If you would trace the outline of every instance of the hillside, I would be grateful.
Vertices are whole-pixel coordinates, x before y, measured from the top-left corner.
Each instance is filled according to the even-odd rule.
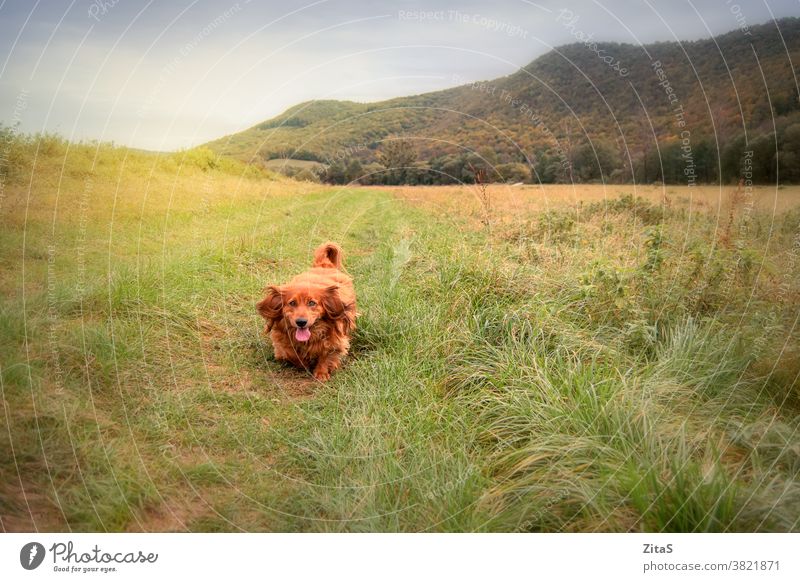
[[[755,181],[774,182],[777,157],[784,163],[781,179],[795,182],[800,176],[795,163],[800,152],[800,104],[794,63],[800,61],[800,19],[789,18],[751,28],[749,36],[738,30],[711,39],[689,42],[664,42],[642,46],[600,42],[596,49],[620,64],[614,69],[591,48],[578,43],[557,48],[507,77],[431,93],[372,103],[313,101],[301,104],[259,125],[208,144],[216,152],[250,162],[289,157],[345,166],[357,159],[360,165],[377,162],[384,140],[403,136],[413,145],[418,182],[471,180],[470,162],[490,167],[490,173],[519,172],[519,164],[535,168],[531,181],[607,180],[630,181],[633,171],[639,181],[687,182],[687,174],[700,182],[716,181],[721,168],[723,180],[734,180],[741,174],[743,150],[754,149],[753,169]],[[681,160],[681,145],[691,147],[691,164]],[[411,182],[411,173],[394,179]],[[775,151],[775,130],[778,135],[779,151]]]

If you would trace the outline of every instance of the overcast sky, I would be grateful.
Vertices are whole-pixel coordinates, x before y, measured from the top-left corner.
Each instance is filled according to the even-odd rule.
[[[451,87],[456,79],[470,81],[508,75],[557,45],[573,42],[575,30],[598,39],[634,43],[701,38],[785,16],[800,15],[799,0],[622,0],[580,1],[524,0],[462,1],[242,0],[236,1],[177,0],[148,2],[133,0],[0,0],[0,121],[8,125],[19,120],[22,131],[56,131],[72,139],[95,139],[155,150],[189,147],[251,126],[309,98],[372,101]],[[565,9],[572,12],[572,28],[564,27]]]

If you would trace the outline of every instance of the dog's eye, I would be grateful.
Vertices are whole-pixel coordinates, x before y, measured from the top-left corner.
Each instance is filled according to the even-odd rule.
[[[311,300],[308,301],[308,306],[311,307],[313,307],[317,305],[317,303],[315,301]]]
[[[289,305],[293,307],[297,306],[297,301],[295,300],[291,300],[289,303]]]

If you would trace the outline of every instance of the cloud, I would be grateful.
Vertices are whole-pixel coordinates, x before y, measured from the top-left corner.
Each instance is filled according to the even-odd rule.
[[[0,107],[9,112],[22,87],[30,92],[30,104],[22,119],[23,131],[57,130],[75,139],[103,139],[139,147],[166,149],[190,146],[248,127],[299,102],[318,97],[371,101],[451,87],[454,76],[468,80],[487,79],[512,73],[552,47],[574,41],[569,31],[555,22],[560,9],[569,9],[579,16],[581,30],[599,40],[630,42],[700,38],[738,28],[741,17],[754,24],[770,19],[769,8],[779,17],[798,13],[796,1],[775,0],[765,4],[742,4],[739,16],[718,0],[689,2],[658,0],[633,4],[620,0],[570,2],[506,0],[491,4],[477,1],[382,1],[306,0],[298,4],[283,2],[184,0],[138,3],[121,0],[78,0],[70,8],[54,0],[43,0],[33,10],[27,1],[6,2],[0,10],[0,44],[8,58],[0,80]]]

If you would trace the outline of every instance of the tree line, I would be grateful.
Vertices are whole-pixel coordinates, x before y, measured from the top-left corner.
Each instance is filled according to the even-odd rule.
[[[385,140],[377,150],[374,160],[352,157],[346,160],[337,160],[325,167],[317,176],[320,181],[336,184],[435,185],[442,184],[475,183],[477,171],[484,171],[488,181],[510,183],[590,183],[595,182],[618,183],[660,183],[677,184],[735,182],[742,178],[765,184],[800,182],[800,122],[782,124],[774,130],[757,135],[738,134],[720,142],[705,136],[681,136],[627,148],[608,140],[601,139],[558,148],[540,148],[528,156],[522,152],[517,159],[500,159],[490,148],[441,155],[428,159],[420,159],[411,139],[399,138]]]

